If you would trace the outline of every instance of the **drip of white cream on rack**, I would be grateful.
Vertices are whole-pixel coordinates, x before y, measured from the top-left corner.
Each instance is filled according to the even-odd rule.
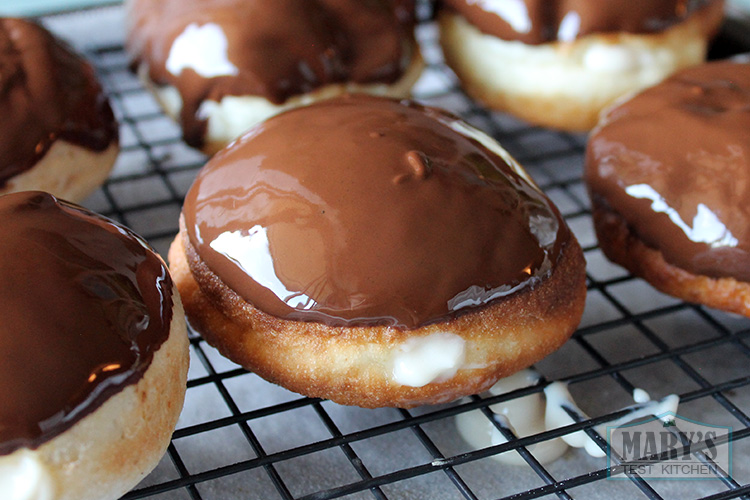
[[[568,410],[584,419],[588,418],[576,405],[565,383],[555,381],[544,388],[544,395],[538,392],[489,406],[498,425],[511,431],[516,437],[521,438],[570,425],[575,423]],[[650,415],[670,420],[676,412],[680,397],[672,394],[654,402],[645,390],[636,387],[632,396],[636,404],[624,409],[629,411],[622,417],[592,428],[601,435],[606,435],[606,428],[620,426],[636,419]],[[456,425],[463,439],[476,449],[480,449],[505,443],[507,439],[494,423],[479,409],[456,416]],[[604,457],[606,452],[582,430],[556,438],[529,445],[525,448],[541,463],[550,463],[563,455],[568,447],[582,448],[592,457]],[[533,370],[527,369],[499,381],[489,391],[493,396],[536,385],[542,377]],[[492,457],[503,463],[517,465],[527,463],[517,451],[508,451]]]

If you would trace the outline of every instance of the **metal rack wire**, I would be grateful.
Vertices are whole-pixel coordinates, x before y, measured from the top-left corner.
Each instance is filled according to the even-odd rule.
[[[476,395],[452,404],[411,410],[350,408],[293,394],[272,385],[221,357],[197,335],[191,335],[191,365],[185,410],[165,457],[155,471],[124,499],[368,499],[623,498],[693,498],[716,499],[750,497],[750,362],[750,321],[671,299],[606,261],[595,242],[581,169],[585,136],[555,132],[534,127],[482,108],[465,96],[442,61],[435,26],[427,20],[417,30],[428,67],[414,94],[419,101],[451,110],[497,138],[523,165],[560,208],[585,250],[589,295],[582,325],[566,345],[534,367],[545,377],[539,385],[496,396]],[[206,158],[181,143],[179,131],[131,73],[121,45],[95,47],[87,52],[110,96],[121,125],[122,154],[109,181],[84,204],[126,224],[149,240],[163,256],[174,236],[183,197]],[[678,482],[654,481],[634,473],[622,474],[622,465],[591,457],[577,449],[548,465],[541,465],[528,450],[533,444],[582,430],[606,450],[606,442],[595,428],[622,416],[635,387],[644,388],[657,398],[675,392],[681,399],[679,414],[703,422],[732,427],[732,471],[713,466],[715,480]],[[553,380],[565,381],[588,418],[571,410],[575,424],[519,439],[493,415],[490,405],[537,393]],[[509,442],[474,450],[458,436],[453,417],[471,411],[481,411]],[[508,451],[520,453],[526,465],[511,466],[498,463],[491,456]]]

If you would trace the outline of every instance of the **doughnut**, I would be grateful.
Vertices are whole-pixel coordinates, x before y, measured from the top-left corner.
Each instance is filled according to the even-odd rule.
[[[592,133],[586,152],[585,178],[592,202],[593,219],[601,248],[607,257],[662,291],[684,300],[750,317],[750,118],[750,64],[720,61],[686,69],[608,110]]]
[[[215,153],[255,124],[280,111],[349,92],[361,92],[405,98],[422,71],[423,62],[414,37],[414,0],[242,0],[128,0],[126,4],[128,25],[126,48],[133,61],[133,66],[168,114],[180,123],[186,143],[209,154]]]
[[[501,0],[445,0],[439,13],[440,39],[446,61],[456,74],[467,94],[493,109],[508,112],[532,124],[568,131],[588,131],[597,123],[599,113],[616,98],[657,83],[676,70],[704,62],[709,40],[717,30],[723,16],[723,0],[520,0],[512,2]]]
[[[3,118],[0,122],[0,195],[24,190],[42,190],[68,200],[81,201],[104,182],[113,166],[119,150],[117,122],[91,65],[41,26],[30,21],[16,18],[0,18],[0,114]]]
[[[445,402],[489,388],[497,379],[534,363],[563,344],[579,323],[586,294],[583,256],[579,245],[557,210],[509,155],[487,136],[447,113],[405,101],[362,95],[346,95],[284,112],[253,128],[204,165],[187,195],[180,218],[180,231],[169,251],[170,268],[184,302],[188,322],[225,356],[266,379],[298,393],[362,407],[404,407]]]
[[[3,353],[0,376],[0,488],[4,500],[115,500],[133,487],[154,468],[166,450],[183,404],[187,377],[188,345],[183,308],[164,261],[141,239],[125,228],[85,209],[42,192],[32,191],[0,196],[0,309],[3,319],[0,328],[0,349]]]

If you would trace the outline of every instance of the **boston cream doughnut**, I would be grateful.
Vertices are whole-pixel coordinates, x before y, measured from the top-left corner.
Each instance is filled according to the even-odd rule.
[[[490,138],[447,113],[410,103],[359,95],[339,97],[272,117],[210,160],[197,177],[186,198],[181,219],[181,231],[170,249],[170,265],[190,323],[226,356],[267,379],[299,393],[365,407],[390,406],[406,407],[447,401],[489,388],[497,379],[532,364],[563,344],[580,321],[585,293],[584,263],[579,245],[558,212],[515,161]]]
[[[91,66],[42,27],[27,20],[0,17],[0,161],[0,194],[26,190],[44,190],[66,199],[80,201],[102,183],[110,172],[118,152],[118,130],[112,111]]]
[[[125,228],[84,209],[37,191],[0,196],[0,316],[0,350],[3,354],[0,372],[0,485],[3,500],[114,500],[137,484],[161,459],[183,405],[188,361],[186,328],[180,301],[164,262],[139,238]]]
[[[656,83],[678,69],[700,63],[705,59],[707,43],[721,21],[723,13],[723,0],[476,0],[443,0],[444,6],[440,13],[441,41],[447,62],[456,73],[467,93],[492,108],[507,111],[532,123],[567,130],[588,130],[596,124],[600,111],[618,97]]]
[[[750,316],[750,124],[750,65],[728,62],[716,62],[685,70],[608,111],[590,138],[586,160],[586,177],[592,200],[594,221],[601,248],[608,257],[661,290],[685,300]]]
[[[423,64],[413,33],[414,17],[414,0],[216,0],[128,0],[128,49],[139,71],[169,114],[179,119],[186,142],[209,153],[215,152],[256,123],[282,110],[351,91],[406,97],[421,71]]]

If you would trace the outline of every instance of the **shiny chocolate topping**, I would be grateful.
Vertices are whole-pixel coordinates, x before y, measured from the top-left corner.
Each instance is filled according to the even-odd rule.
[[[96,151],[102,151],[117,139],[117,126],[111,109],[90,65],[42,27],[29,21],[12,18],[0,18],[0,130],[0,187],[10,178],[34,166],[58,138]]]
[[[328,84],[351,82],[362,84],[395,82],[409,64],[413,42],[414,0],[211,0],[204,1],[166,0],[131,0],[129,4],[128,49],[136,65],[142,62],[147,65],[150,79],[160,85],[170,85],[177,88],[182,98],[181,123],[187,143],[199,147],[203,142],[205,122],[200,110],[201,103],[208,100],[219,102],[224,96],[261,96],[279,105],[291,97],[309,92]]]
[[[713,277],[731,277],[750,282],[750,64],[716,62],[685,70],[610,111],[592,135],[588,146],[586,177],[593,197],[626,218],[632,230],[647,244],[661,251],[666,261],[693,273]]]
[[[658,32],[686,18],[691,12],[705,4],[720,0],[442,0],[447,8],[459,13],[483,32],[505,40],[515,40],[528,44],[539,44],[557,41],[570,41],[588,34],[618,32],[641,33]]]
[[[172,313],[172,283],[164,263],[141,239],[126,229],[80,207],[63,202],[46,193],[24,192],[0,197],[0,348],[3,356],[0,373],[0,455],[11,453],[21,447],[36,448],[72,426],[126,386],[137,382],[150,364],[154,353],[168,337]]]
[[[281,114],[261,124],[207,163],[188,193],[183,211],[189,255],[192,249],[206,266],[239,296],[266,313],[287,319],[318,321],[331,325],[394,325],[400,328],[416,328],[530,287],[550,274],[570,236],[568,228],[549,200],[529,182],[518,165],[479,141],[490,139],[447,113],[412,103],[362,96],[344,96]]]

